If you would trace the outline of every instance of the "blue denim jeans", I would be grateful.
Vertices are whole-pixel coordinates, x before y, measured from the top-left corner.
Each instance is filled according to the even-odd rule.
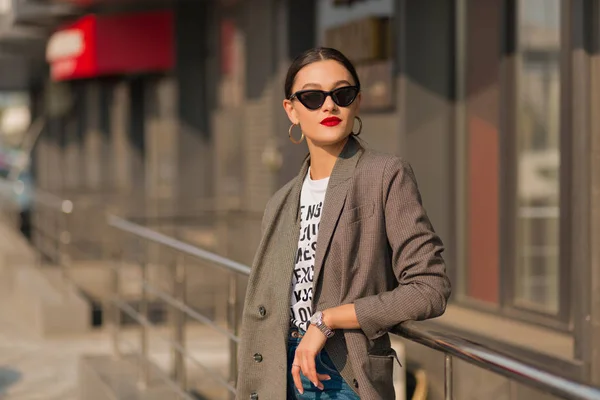
[[[305,376],[301,374],[301,379],[304,391],[304,393],[300,394],[294,384],[291,369],[296,350],[301,340],[301,336],[304,332],[295,328],[291,328],[288,343],[288,381],[287,400],[360,400],[360,398],[345,381],[341,376],[325,350],[320,351],[315,361],[317,373],[330,375],[331,380],[322,381],[325,390],[321,390],[313,385]]]

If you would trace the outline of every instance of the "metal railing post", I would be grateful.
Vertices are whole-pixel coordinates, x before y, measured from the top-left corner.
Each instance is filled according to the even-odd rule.
[[[445,391],[444,400],[453,400],[453,370],[452,357],[449,353],[445,353],[445,361],[444,374],[445,378],[444,393]]]
[[[111,300],[109,308],[111,316],[111,334],[113,354],[114,358],[120,358],[121,354],[119,345],[119,341],[121,320],[121,311],[117,302],[120,301],[120,276],[119,278],[120,268],[123,263],[123,250],[118,250],[111,261],[113,265],[111,276]]]
[[[228,300],[228,307],[227,311],[228,323],[228,328],[231,333],[237,337],[238,335],[238,292],[237,275],[233,273],[229,273]],[[238,347],[236,341],[229,339],[229,381],[231,385],[235,386],[237,379],[237,373],[238,369],[237,360],[237,353]],[[235,395],[230,393],[230,399],[234,399]]]
[[[140,324],[140,342],[142,362],[141,367],[141,371],[139,385],[140,389],[145,389],[148,387],[150,376],[150,368],[148,356],[148,349],[149,345],[148,340],[148,328],[145,324]],[[146,257],[147,255],[146,250],[146,246],[143,246],[140,242],[139,249],[140,253],[139,258],[139,263],[141,270],[141,280],[140,313],[142,318],[148,318],[148,293],[146,284],[148,277],[148,270],[147,272],[148,265]]]
[[[54,241],[54,247],[53,251],[52,258],[53,265],[57,266],[62,269],[60,256],[61,254],[61,244],[60,235],[62,231],[61,221],[62,213],[61,211],[57,212],[53,209],[52,222],[53,227],[52,231],[53,237],[50,239]]]
[[[69,227],[69,217],[73,209],[73,205],[71,201],[66,200],[61,203],[60,218],[60,230],[58,238],[59,244],[59,265],[64,280],[69,281],[71,277],[70,274],[71,260],[68,247],[71,242],[72,236]]]
[[[186,349],[185,337],[186,313],[180,309],[174,309],[173,327],[174,329],[174,341],[182,347],[179,349],[173,349],[174,359],[173,371],[175,380],[183,391],[187,391],[186,372],[185,359],[182,351]],[[181,254],[177,254],[174,269],[174,281],[173,290],[174,298],[184,304],[186,303],[186,274],[185,257]]]
[[[33,207],[32,222],[32,241],[33,245],[36,250],[36,262],[37,267],[41,268],[44,262],[43,257],[43,236],[41,232],[41,206],[35,202]]]

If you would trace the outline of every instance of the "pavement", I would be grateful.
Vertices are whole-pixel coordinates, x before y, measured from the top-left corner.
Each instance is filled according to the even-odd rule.
[[[98,332],[87,334],[82,337],[70,337],[66,336],[49,339],[39,339],[28,337],[27,333],[21,331],[5,314],[0,317],[0,400],[77,400],[77,375],[79,358],[84,354],[100,354],[109,352],[109,344],[105,334]]]
[[[107,337],[100,332],[91,332],[82,337],[71,337],[67,335],[54,338],[40,339],[20,321],[16,305],[11,302],[12,297],[8,293],[12,289],[10,280],[5,273],[0,292],[0,400],[77,400],[76,382],[78,360],[81,354],[91,352],[107,352],[109,349]],[[0,220],[0,270],[12,264],[33,263],[35,259],[25,240],[2,220]]]
[[[41,339],[30,337],[11,321],[4,313],[0,313],[0,400],[86,400],[78,398],[78,364],[82,356],[111,354],[111,345],[107,330],[99,330],[72,336],[64,335],[55,338]],[[226,340],[205,326],[189,327],[187,345],[194,358],[224,374],[227,366]],[[171,364],[172,354],[167,343],[159,337],[169,337],[168,328],[156,328],[150,336],[151,360],[164,371],[168,371]],[[216,386],[193,361],[187,360],[189,385],[201,391]],[[139,329],[130,328],[122,333],[122,352],[127,353],[135,349],[139,335]]]
[[[78,384],[80,362],[83,356],[98,355],[110,355],[112,347],[109,332],[106,328],[91,329],[85,333],[64,334],[48,337],[41,337],[28,329],[19,319],[17,308],[6,294],[10,289],[10,281],[0,282],[0,400],[86,400],[80,398]],[[186,344],[190,355],[210,368],[224,375],[227,370],[228,362],[227,339],[208,327],[198,324],[190,324],[186,330]],[[172,364],[173,354],[168,343],[160,337],[172,338],[168,325],[152,329],[149,339],[150,357],[151,361],[162,370],[168,373]],[[23,249],[26,244],[21,237],[16,236],[14,231],[0,220],[0,269],[13,262],[34,262],[32,258],[15,257],[15,248]],[[186,363],[188,370],[188,384],[191,389],[207,393],[217,387],[198,364],[188,359]],[[139,344],[140,329],[136,325],[124,328],[121,337],[121,349],[123,353],[136,352]]]

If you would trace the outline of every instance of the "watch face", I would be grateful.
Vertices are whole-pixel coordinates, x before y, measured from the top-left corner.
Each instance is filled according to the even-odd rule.
[[[320,320],[321,312],[316,312],[310,319],[310,323],[314,325],[318,324]]]

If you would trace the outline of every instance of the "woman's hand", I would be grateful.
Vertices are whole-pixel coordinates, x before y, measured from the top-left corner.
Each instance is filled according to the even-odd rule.
[[[316,359],[317,355],[323,348],[327,339],[325,335],[314,325],[310,324],[306,332],[297,348],[292,366],[292,373],[295,386],[302,395],[303,389],[300,373],[307,377],[313,384],[321,390],[323,390],[323,385],[320,380],[328,380],[332,378],[328,375],[322,374],[318,374],[316,370]]]

